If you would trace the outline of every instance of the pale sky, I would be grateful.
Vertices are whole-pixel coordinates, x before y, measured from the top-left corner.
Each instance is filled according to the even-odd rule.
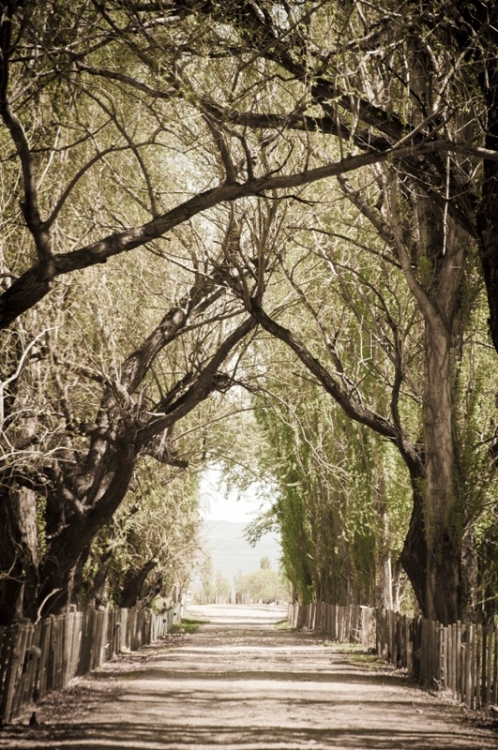
[[[204,520],[222,520],[236,522],[247,522],[253,520],[260,508],[261,500],[248,494],[239,498],[233,493],[226,497],[225,487],[220,482],[222,475],[220,471],[214,468],[210,468],[202,474],[200,486],[200,499],[201,515]]]

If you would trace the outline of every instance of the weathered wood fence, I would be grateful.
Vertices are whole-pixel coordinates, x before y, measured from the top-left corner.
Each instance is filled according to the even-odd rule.
[[[421,684],[434,689],[449,691],[455,699],[465,703],[471,710],[487,706],[498,706],[498,625],[487,626],[460,622],[447,626],[422,618],[411,619],[390,611],[380,610],[377,614],[377,652],[397,666],[408,670]]]
[[[330,636],[331,640],[339,642],[359,642],[366,648],[373,644],[373,639],[375,619],[375,610],[371,608],[362,606],[343,606],[319,602],[315,602],[307,605],[289,604],[288,620],[291,626],[300,628],[305,627]]]
[[[399,668],[404,668],[423,685],[432,689],[449,691],[454,699],[463,702],[472,709],[488,706],[498,706],[498,625],[485,626],[460,622],[447,626],[422,618],[410,618],[391,611],[352,606],[341,606],[323,603],[314,603],[306,605],[293,604],[289,606],[289,623],[294,627],[305,627],[323,633],[340,642],[358,642],[366,646],[375,643],[378,654]]]
[[[23,707],[43,697],[48,691],[65,688],[73,677],[85,674],[112,659],[118,654],[138,649],[159,639],[170,631],[173,624],[179,621],[179,605],[174,609],[169,609],[163,614],[156,614],[144,609],[114,609],[74,611],[45,619],[36,624],[26,620],[6,628],[0,628],[0,723],[7,723],[18,714]]]

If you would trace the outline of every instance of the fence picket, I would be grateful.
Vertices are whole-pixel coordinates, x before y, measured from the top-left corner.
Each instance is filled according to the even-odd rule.
[[[498,625],[496,625],[493,635],[493,641],[492,678],[491,705],[498,705]]]
[[[21,703],[26,681],[26,673],[28,661],[28,647],[31,637],[33,628],[32,624],[23,622],[19,627],[19,635],[16,644],[16,656],[15,654],[16,669],[14,674],[15,680],[11,690],[11,698],[9,711],[11,716],[16,714],[18,707]]]
[[[378,654],[399,667],[407,669],[422,684],[450,689],[456,699],[464,701],[471,709],[498,704],[498,627],[458,623],[446,627],[421,618],[411,619],[386,610],[375,610],[365,607],[315,603],[304,606],[289,604],[289,622],[295,627],[306,627],[322,632],[335,641],[369,643],[371,626],[375,622],[375,642]],[[35,625],[25,621],[9,628],[0,628],[0,722],[10,721],[25,705],[44,696],[48,690],[64,688],[76,674],[84,674],[120,653],[137,649],[167,632],[179,614],[176,610],[158,615],[134,608],[130,610],[72,611],[58,617],[52,616]]]
[[[23,621],[8,628],[0,628],[0,723],[11,721],[25,706],[45,696],[49,690],[65,688],[76,674],[84,674],[117,654],[128,650],[127,643],[134,649],[149,643],[156,633],[168,633],[172,622],[179,620],[180,609],[171,612],[171,617],[164,623],[164,615],[134,611],[128,632],[122,633],[122,622],[126,625],[128,612],[124,610],[110,610],[77,612],[73,609],[59,616],[50,616],[35,625],[28,621]]]
[[[498,706],[498,625],[486,627],[458,622],[448,626],[421,618],[409,618],[387,610],[375,610],[364,607],[335,605],[331,604],[322,610],[323,605],[315,604],[315,613],[323,612],[323,616],[317,615],[314,627],[318,630],[323,622],[323,629],[334,641],[359,641],[365,644],[369,642],[370,623],[375,622],[375,641],[377,654],[398,667],[405,668],[421,685],[451,690],[454,698],[464,702],[472,709],[490,705]],[[289,622],[298,623],[309,622],[309,606],[293,605],[289,615]]]

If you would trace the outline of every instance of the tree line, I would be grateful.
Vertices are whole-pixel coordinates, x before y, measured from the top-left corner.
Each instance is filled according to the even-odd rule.
[[[98,0],[24,2],[6,1],[0,20],[0,112],[2,119],[2,220],[0,320],[2,327],[2,452],[0,561],[4,620],[52,613],[110,583],[125,602],[135,599],[152,570],[167,569],[194,536],[196,469],[216,457],[262,471],[279,494],[265,522],[282,530],[285,567],[301,599],[318,596],[349,603],[361,597],[391,602],[408,578],[422,614],[449,624],[470,610],[492,616],[496,607],[498,525],[496,521],[496,385],[493,374],[498,348],[498,156],[496,12],[493,3],[434,0],[367,2],[241,0],[237,2]],[[241,427],[253,441],[244,460],[222,426],[238,410],[254,410],[256,425]],[[158,574],[149,594],[165,585]]]

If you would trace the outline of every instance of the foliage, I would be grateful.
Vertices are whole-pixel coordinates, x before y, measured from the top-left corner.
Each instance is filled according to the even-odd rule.
[[[106,546],[116,524],[130,538],[136,532],[125,508],[130,487],[152,457],[166,467],[168,484],[177,471],[216,454],[234,467],[244,436],[258,433],[248,418],[232,446],[220,423],[253,393],[257,409],[272,409],[260,424],[271,442],[272,461],[264,462],[265,446],[252,446],[231,474],[233,481],[247,484],[251,472],[281,491],[273,519],[287,526],[288,566],[304,600],[322,591],[333,597],[371,595],[383,557],[399,551],[396,519],[409,520],[400,559],[414,587],[422,611],[445,622],[459,618],[467,605],[490,599],[496,575],[495,428],[489,354],[498,348],[498,119],[497,8],[479,1],[276,3],[258,0],[217,3],[58,2],[24,3],[11,0],[0,17],[1,210],[2,220],[0,323],[2,327],[0,524],[6,531],[0,543],[4,619],[59,611],[77,598],[93,539]],[[291,361],[269,338],[283,342],[295,358]],[[122,557],[130,571],[137,544]],[[334,560],[337,578],[328,579],[327,558]],[[323,392],[338,404],[324,406]],[[317,531],[332,528],[332,541]]]
[[[284,601],[288,600],[290,594],[288,580],[277,571],[273,571],[270,567],[261,567],[260,569],[251,573],[243,574],[239,573],[235,579],[235,586],[236,594],[247,597],[254,602],[270,603],[276,601]]]
[[[177,623],[173,624],[170,632],[174,634],[176,633],[181,634],[192,634],[196,633],[201,625],[207,623],[209,620],[195,620],[187,618],[182,618],[181,623]]]
[[[266,556],[262,557],[260,563],[260,568],[263,570],[267,570],[271,568],[271,563],[270,559]]]
[[[232,586],[229,580],[219,571],[217,571],[216,576],[216,580],[215,584],[216,588],[216,596],[221,598],[221,600],[230,601],[232,592]]]
[[[111,523],[100,532],[93,542],[85,570],[84,585],[87,594],[98,598],[97,604],[104,599],[120,606],[131,607],[140,602],[149,604],[157,595],[167,596],[175,584],[182,591],[187,589],[199,543],[198,538],[200,524],[196,491],[196,477],[191,473],[183,473],[173,478],[149,459],[142,462],[147,464],[133,482],[127,496],[114,516]]]
[[[399,558],[406,529],[407,494],[396,490],[403,480],[404,470],[392,449],[351,424],[332,402],[324,401],[315,386],[297,378],[292,385],[288,377],[285,387],[285,398],[277,380],[272,383],[272,393],[267,392],[263,407],[257,409],[267,450],[266,460],[280,483],[280,494],[273,507],[273,514],[282,535],[283,565],[299,599],[305,602],[318,599],[342,604],[364,602],[384,604],[384,587],[390,588],[394,582],[383,578],[386,558]]]
[[[217,595],[216,582],[214,579],[214,568],[211,554],[206,550],[201,547],[198,551],[198,556],[196,562],[195,570],[198,574],[199,581],[200,585],[193,592],[194,600],[202,603],[211,603],[216,601]],[[225,581],[218,577],[219,581],[225,590]]]

